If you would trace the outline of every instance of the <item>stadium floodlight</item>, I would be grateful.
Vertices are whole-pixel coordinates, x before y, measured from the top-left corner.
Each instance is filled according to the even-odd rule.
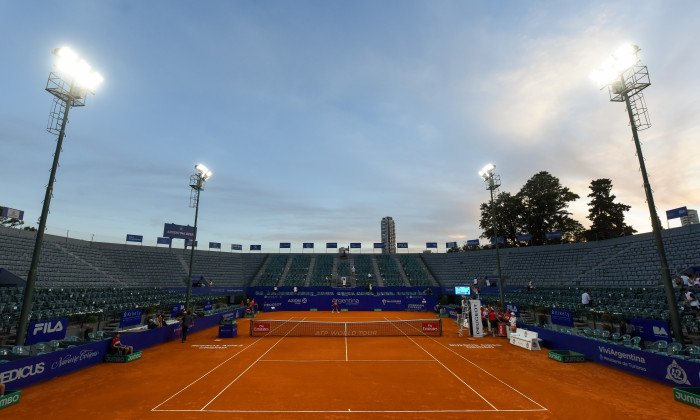
[[[643,181],[645,193],[651,219],[652,229],[656,244],[664,287],[670,314],[671,326],[676,341],[683,343],[683,335],[676,301],[661,234],[661,227],[645,165],[638,132],[651,127],[642,91],[650,85],[650,81],[647,67],[641,64],[638,54],[641,49],[635,45],[622,45],[612,56],[605,60],[602,66],[591,74],[591,78],[598,83],[602,89],[608,88],[611,102],[624,102],[626,106]]]
[[[53,106],[50,115],[47,131],[53,134],[58,134],[58,137],[48,184],[46,188],[45,196],[30,267],[24,292],[23,304],[17,329],[17,337],[15,342],[19,345],[25,345],[28,324],[31,312],[34,288],[38,275],[38,268],[43,238],[50,206],[55,178],[70,108],[85,105],[86,91],[94,94],[94,89],[104,79],[99,74],[91,71],[91,67],[84,60],[80,60],[77,54],[68,48],[64,47],[52,51],[57,58],[56,67],[58,71],[50,72],[46,90],[54,96]]]
[[[479,174],[485,182],[490,193],[490,202],[494,235],[494,239],[496,254],[498,281],[500,304],[500,308],[505,308],[500,259],[496,212],[494,200],[494,191],[500,187],[500,176],[495,173],[495,165],[489,163],[480,170]]]
[[[189,307],[191,295],[193,265],[195,254],[195,247],[197,235],[197,225],[200,193],[204,188],[205,183],[212,176],[212,172],[203,164],[198,164],[194,166],[196,173],[190,176],[190,185],[191,189],[190,206],[195,208],[194,232],[191,244],[191,248],[189,266],[187,281],[187,290],[186,295],[185,310],[189,312]]]

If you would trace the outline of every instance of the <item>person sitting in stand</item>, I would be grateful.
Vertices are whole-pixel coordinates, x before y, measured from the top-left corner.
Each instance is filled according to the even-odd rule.
[[[4,396],[6,387],[5,386],[3,383],[0,383],[0,396]]]
[[[129,354],[133,353],[133,347],[124,345],[121,343],[120,334],[119,332],[116,332],[115,335],[112,340],[110,346],[113,350],[121,351],[125,353],[125,354]]]

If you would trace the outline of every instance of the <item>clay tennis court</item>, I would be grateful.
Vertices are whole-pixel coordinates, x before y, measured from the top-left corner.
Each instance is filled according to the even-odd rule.
[[[546,350],[530,351],[510,345],[505,338],[481,338],[459,337],[455,321],[443,318],[443,336],[347,337],[249,337],[249,319],[238,320],[239,335],[235,338],[219,339],[217,327],[191,335],[186,343],[175,341],[144,350],[142,359],[126,364],[101,364],[24,389],[20,403],[0,411],[0,417],[29,419],[42,417],[79,419],[98,418],[135,419],[269,419],[304,419],[308,418],[357,419],[479,418],[492,419],[690,418],[699,414],[696,408],[674,401],[671,387],[590,362],[565,364],[548,359]],[[350,322],[432,318],[430,313],[388,312],[343,312],[339,314],[312,312],[278,312],[258,315],[257,321],[272,320]]]

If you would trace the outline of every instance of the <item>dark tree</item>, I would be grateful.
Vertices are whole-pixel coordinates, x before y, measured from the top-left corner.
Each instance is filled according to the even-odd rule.
[[[588,218],[592,223],[590,229],[585,231],[585,238],[589,241],[608,239],[636,233],[632,226],[625,224],[624,219],[624,213],[630,209],[630,206],[620,203],[615,203],[616,196],[611,194],[612,186],[612,180],[603,178],[592,181],[589,187],[591,192],[588,196],[592,200],[588,203],[590,208]]]
[[[507,192],[501,192],[494,198],[494,202],[496,209],[496,216],[498,236],[503,237],[506,245],[511,245],[517,243],[516,236],[522,232],[522,220],[523,208],[520,199]],[[480,204],[480,211],[481,215],[479,225],[483,232],[481,236],[483,238],[490,239],[494,237],[493,220],[490,202]]]
[[[584,230],[583,226],[577,221],[571,218],[567,209],[569,202],[575,201],[579,196],[560,184],[560,180],[543,170],[530,178],[516,196],[522,204],[522,225],[523,231],[532,234],[532,245],[546,244],[545,232],[562,231],[562,242],[576,241]]]

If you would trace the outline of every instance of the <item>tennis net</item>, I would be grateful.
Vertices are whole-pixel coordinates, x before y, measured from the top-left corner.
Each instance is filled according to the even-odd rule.
[[[286,320],[250,320],[250,336],[255,337],[271,336],[275,337],[286,336],[351,337],[396,336],[442,336],[442,324],[441,319],[397,320],[353,322],[329,322]]]

